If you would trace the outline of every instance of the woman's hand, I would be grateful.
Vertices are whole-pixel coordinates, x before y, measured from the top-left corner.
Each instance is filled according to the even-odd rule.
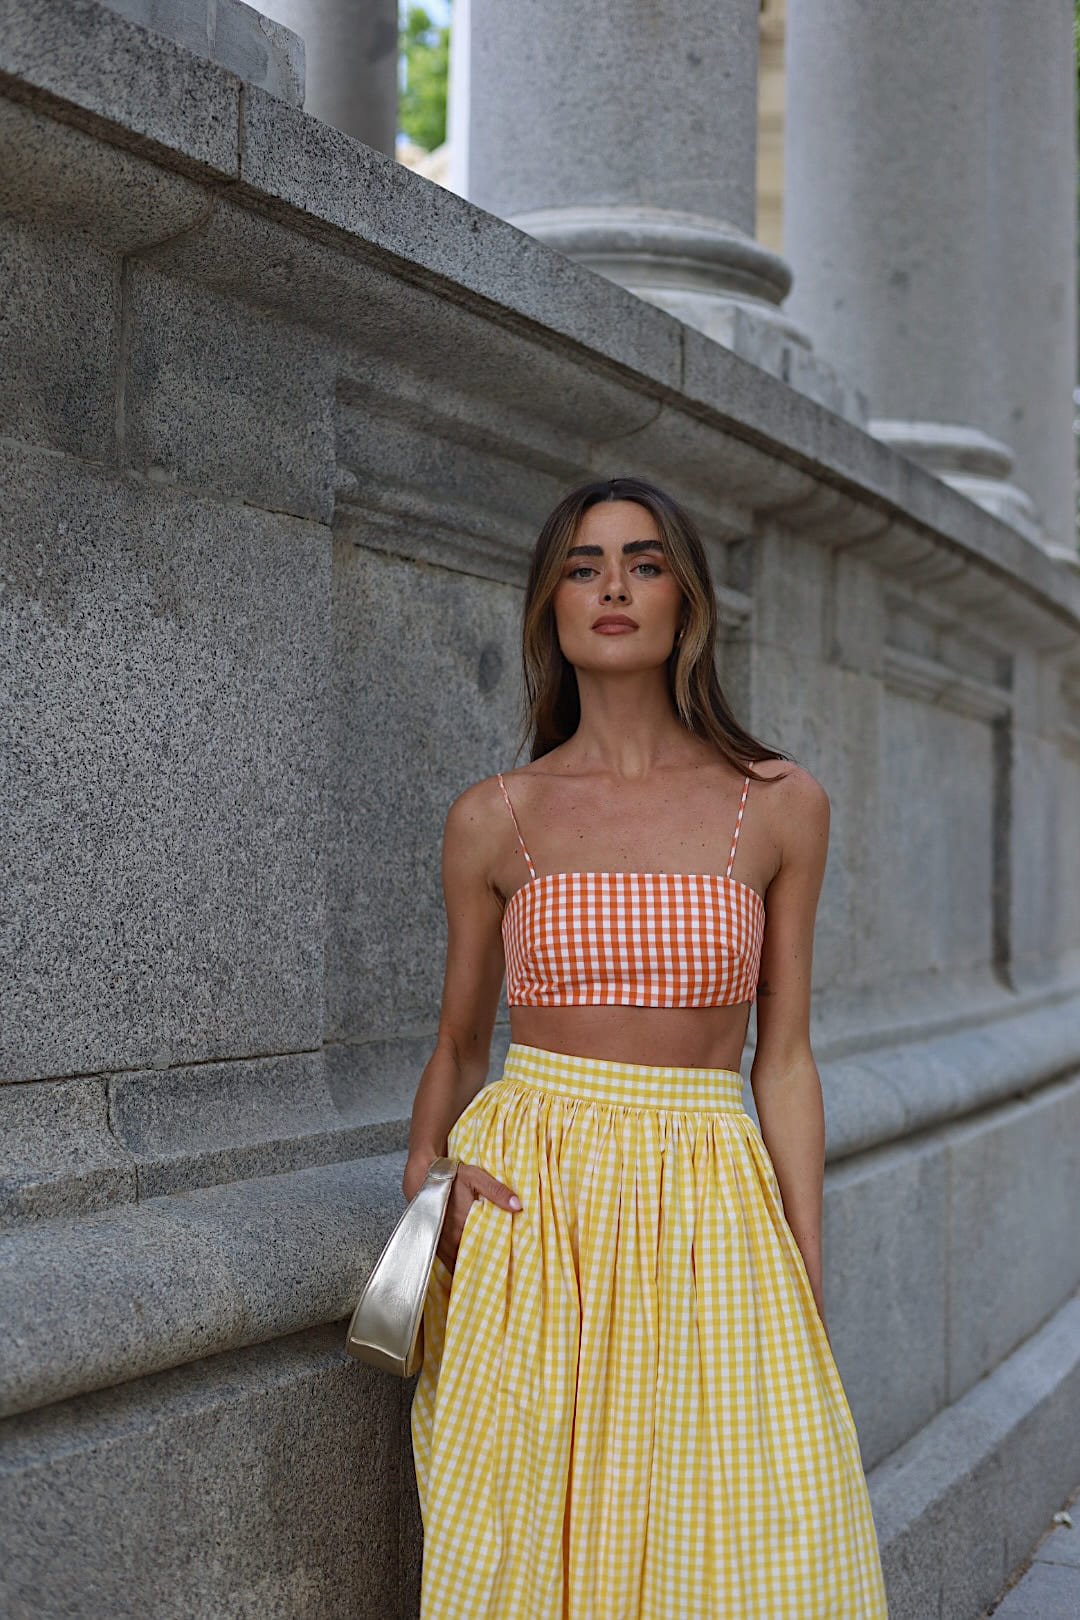
[[[454,1271],[459,1246],[467,1217],[475,1199],[484,1198],[512,1214],[521,1210],[522,1205],[515,1193],[477,1165],[461,1163],[453,1183],[437,1253],[450,1272]]]

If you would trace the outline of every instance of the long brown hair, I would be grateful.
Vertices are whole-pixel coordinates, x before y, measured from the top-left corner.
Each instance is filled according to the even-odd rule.
[[[740,725],[723,695],[716,669],[717,616],[713,583],[704,546],[694,523],[674,499],[651,482],[631,476],[586,482],[565,495],[544,522],[534,547],[525,598],[522,642],[525,704],[525,738],[534,761],[572,737],[581,719],[577,675],[559,645],[552,599],[582,516],[597,503],[624,500],[636,503],[652,514],[661,535],[665,556],[684,594],[686,616],[682,633],[667,662],[667,676],[673,704],[687,731],[712,743],[726,760],[741,771],[753,762],[792,757],[763,743]]]

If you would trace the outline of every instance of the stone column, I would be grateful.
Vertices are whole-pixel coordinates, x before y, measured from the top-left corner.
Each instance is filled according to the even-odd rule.
[[[796,276],[792,310],[823,353],[869,396],[872,431],[1017,526],[1035,532],[1032,503],[1008,481],[1014,454],[1000,436],[1001,415],[995,397],[998,372],[989,129],[989,85],[991,0],[788,0],[784,244]],[[1027,17],[1050,0],[1018,6]]]
[[[1016,452],[1015,481],[1031,494],[1048,541],[1076,552],[1074,389],[1076,378],[1076,123],[1072,0],[995,0],[991,38],[991,156],[995,233],[992,263],[997,297],[998,350],[1001,362],[995,398],[998,432]]]
[[[397,0],[256,0],[259,9],[303,37],[306,53],[306,83],[305,110],[329,124],[392,156],[395,150],[397,109],[398,23]]]
[[[785,261],[754,241],[757,52],[759,0],[559,0],[470,0],[471,63],[468,197],[725,343],[731,343],[739,315],[803,345],[804,335],[778,309],[791,283]]]

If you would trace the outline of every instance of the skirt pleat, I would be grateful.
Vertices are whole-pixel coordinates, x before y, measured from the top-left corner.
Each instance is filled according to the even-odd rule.
[[[424,1529],[422,1620],[886,1620],[881,1567],[856,1432],[797,1245],[784,1217],[775,1172],[733,1071],[608,1063],[511,1046],[502,1078],[479,1092],[452,1130],[449,1151],[483,1167],[518,1193],[524,1209],[513,1215],[478,1199],[467,1217],[453,1279],[437,1259],[424,1315],[425,1359],[411,1410],[414,1450]]]

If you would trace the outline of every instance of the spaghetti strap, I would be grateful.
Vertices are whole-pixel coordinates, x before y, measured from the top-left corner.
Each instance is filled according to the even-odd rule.
[[[730,878],[736,855],[736,851],[746,802],[747,794],[751,778],[748,773],[744,779],[742,794],[725,876]]]
[[[497,776],[504,800],[513,822],[521,850],[529,870],[530,878],[535,879],[536,875],[535,869],[530,855],[523,839],[519,823],[504,782],[501,771]]]

